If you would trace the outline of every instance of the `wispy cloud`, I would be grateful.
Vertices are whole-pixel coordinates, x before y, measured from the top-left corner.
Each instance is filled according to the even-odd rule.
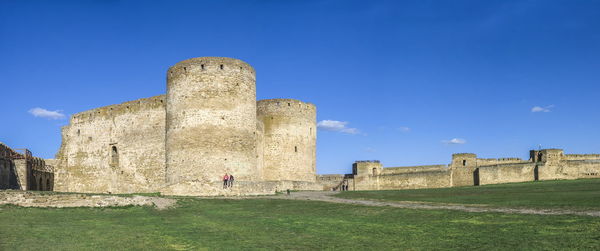
[[[376,152],[376,149],[375,149],[371,147],[368,147],[364,148],[364,151],[367,152]]]
[[[467,141],[465,139],[459,138],[454,138],[450,140],[443,140],[442,143],[447,144],[465,144]]]
[[[59,110],[51,111],[43,108],[35,107],[37,108],[33,108],[28,111],[29,113],[36,117],[40,117],[44,118],[57,120],[58,119],[63,119],[67,116],[64,115],[61,110]]]
[[[549,105],[544,107],[538,106],[534,106],[531,110],[531,112],[551,112],[551,110],[549,110],[555,106],[553,105]]]
[[[399,127],[398,130],[404,133],[407,133],[411,131],[411,128],[403,126],[404,127]]]
[[[317,123],[317,127],[322,130],[329,131],[339,132],[349,134],[358,134],[360,131],[356,128],[350,128],[346,126],[349,122],[332,120],[323,120]]]

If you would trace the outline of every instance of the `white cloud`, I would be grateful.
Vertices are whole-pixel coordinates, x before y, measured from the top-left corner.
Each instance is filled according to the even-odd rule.
[[[37,108],[30,109],[28,112],[34,116],[37,117],[39,117],[51,119],[64,119],[66,116],[60,110],[52,111],[47,110],[43,108],[35,107]]]
[[[465,144],[466,142],[466,140],[464,139],[458,138],[454,138],[450,140],[443,140],[442,142],[445,144]]]
[[[322,130],[338,132],[350,134],[358,134],[359,130],[355,128],[350,128],[345,126],[349,123],[348,122],[331,120],[323,120],[317,123],[317,127]]]
[[[411,128],[407,127],[399,127],[398,130],[402,132],[406,133],[411,131]]]
[[[376,152],[376,149],[375,149],[371,147],[368,147],[364,149],[364,151],[369,152]]]
[[[554,105],[550,105],[548,106],[542,107],[538,106],[534,106],[531,110],[531,112],[548,112],[552,111],[550,109],[554,107]]]

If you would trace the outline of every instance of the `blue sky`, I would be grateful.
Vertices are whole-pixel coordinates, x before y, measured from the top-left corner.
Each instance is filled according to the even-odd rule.
[[[600,153],[600,1],[223,1],[21,1],[1,0],[0,5],[0,74],[1,92],[0,141],[16,148],[27,147],[40,157],[52,158],[61,144],[60,127],[69,123],[65,116],[93,108],[165,93],[165,73],[168,67],[184,59],[203,56],[221,56],[239,58],[253,65],[257,71],[257,98],[293,98],[316,104],[322,127],[318,135],[318,173],[348,173],[354,160],[379,159],[387,166],[449,163],[453,152],[473,152],[482,157],[528,157],[528,150],[540,146],[562,148],[571,153]]]

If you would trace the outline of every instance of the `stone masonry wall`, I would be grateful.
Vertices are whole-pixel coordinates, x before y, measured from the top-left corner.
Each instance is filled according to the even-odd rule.
[[[315,182],[316,168],[316,107],[312,104],[302,102],[297,100],[289,99],[272,99],[258,101],[257,108],[258,119],[264,124],[264,180],[290,180]]]
[[[257,168],[258,158],[257,153],[256,80],[254,69],[248,64],[240,60],[230,58],[205,57],[185,60],[169,68],[167,75],[167,122],[166,151],[167,183],[174,184],[185,181],[198,180],[205,182],[219,182],[225,173],[233,174],[238,181],[254,181],[260,179]]]
[[[94,109],[73,115],[69,125],[62,128],[63,142],[57,157],[59,165],[55,190],[67,192],[121,193],[144,192],[153,192],[164,186],[165,174],[164,160],[165,156],[164,144],[165,134],[165,95],[152,97]]]

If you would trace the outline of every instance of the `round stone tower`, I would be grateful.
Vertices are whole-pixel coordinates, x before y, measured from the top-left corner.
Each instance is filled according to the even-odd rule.
[[[316,107],[312,104],[290,99],[271,99],[258,101],[258,109],[257,111],[258,119],[262,121],[264,125],[263,154],[264,154],[263,165],[263,176],[265,180],[283,180],[306,181],[315,182],[316,175]]]
[[[249,64],[237,59],[217,57],[202,57],[185,60],[169,68],[167,75],[166,140],[166,178],[168,183],[172,184],[185,181],[216,182],[220,181],[225,173],[234,175],[237,180],[245,181],[261,179],[257,173],[256,138],[257,127],[255,71]]]

